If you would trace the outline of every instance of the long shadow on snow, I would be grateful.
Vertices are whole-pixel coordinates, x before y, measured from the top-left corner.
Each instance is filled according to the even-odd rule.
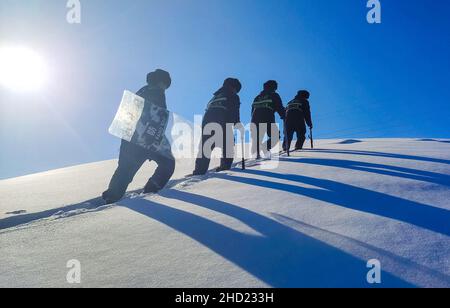
[[[217,177],[222,179],[250,185],[283,191],[308,197],[351,209],[361,211],[412,224],[439,233],[450,236],[450,211],[434,207],[424,204],[396,197],[346,184],[324,179],[319,179],[305,176],[289,174],[280,174],[267,171],[257,170],[247,170],[242,172],[244,173],[274,178],[278,180],[285,180],[312,185],[323,189],[313,189],[287,184],[252,178],[241,177],[224,174],[218,174]]]
[[[99,197],[77,203],[57,208],[56,208],[34,213],[23,214],[9,217],[0,220],[0,230],[16,227],[21,225],[25,225],[40,220],[52,217],[61,213],[67,213],[67,212],[83,210],[90,211],[94,211],[101,208],[104,204],[103,198]],[[179,184],[188,181],[184,178],[179,179],[175,179],[171,180],[167,186],[167,188],[172,188]],[[188,180],[193,182],[198,181],[204,180],[214,175],[212,173],[208,173],[207,175],[200,177],[194,177]],[[127,198],[130,194],[134,194],[142,192],[142,188],[134,191],[129,191],[124,198]]]
[[[280,214],[272,213],[272,216],[278,221],[299,230],[306,230],[312,233],[314,237],[323,237],[338,243],[349,245],[358,251],[364,251],[367,258],[375,258],[381,261],[383,268],[413,274],[422,280],[427,282],[426,287],[450,287],[450,276],[436,270],[415,262],[407,258],[395,254],[389,251],[369,244],[347,236],[323,229],[289,217]]]
[[[280,161],[291,163],[298,163],[316,165],[343,168],[360,171],[392,176],[416,180],[438,184],[446,186],[450,186],[450,175],[414,169],[382,164],[370,163],[357,161],[333,159],[300,158],[280,158]]]
[[[416,141],[425,142],[433,142],[446,143],[450,143],[450,140],[446,140],[430,139],[420,139]]]
[[[119,204],[132,210],[162,223],[192,238],[271,286],[276,287],[337,287],[341,286],[368,287],[366,280],[367,269],[365,263],[355,257],[325,243],[303,234],[274,220],[238,206],[218,200],[184,191],[167,190],[162,193],[164,197],[181,201],[221,213],[239,220],[260,233],[262,235],[254,235],[242,233],[197,215],[145,199],[134,199],[122,200]],[[388,273],[383,273],[383,287],[412,287],[414,286]]]
[[[332,149],[309,149],[306,151],[320,153],[339,154],[358,155],[376,157],[393,158],[400,159],[413,160],[438,163],[450,164],[450,160],[420,156],[402,154],[388,153],[372,151],[354,150]]]
[[[76,204],[69,205],[62,207],[43,211],[34,213],[24,214],[8,217],[0,220],[0,230],[15,227],[21,225],[27,224],[41,219],[49,218],[58,214],[62,212],[66,213],[67,212],[79,210],[95,210],[102,206],[102,198],[95,198]]]

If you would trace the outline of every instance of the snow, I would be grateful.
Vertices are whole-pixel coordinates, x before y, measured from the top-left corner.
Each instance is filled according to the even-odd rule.
[[[450,287],[450,143],[446,140],[424,139],[354,139],[348,140],[319,140],[316,149],[292,153],[292,157],[282,157],[276,169],[267,169],[269,162],[254,163],[247,171],[241,171],[238,167],[229,172],[188,179],[182,177],[191,172],[192,164],[184,161],[178,165],[174,179],[160,195],[146,196],[133,192],[143,186],[154,167],[148,163],[135,178],[127,198],[112,206],[101,206],[96,199],[106,187],[116,165],[116,161],[100,162],[0,181],[0,287],[74,287],[66,282],[67,262],[75,258],[81,262],[81,283],[82,287],[400,287]],[[366,280],[369,259],[379,259],[382,267],[382,284],[370,285]]]

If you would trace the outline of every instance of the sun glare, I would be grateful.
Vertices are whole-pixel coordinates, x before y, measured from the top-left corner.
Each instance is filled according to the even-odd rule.
[[[0,47],[0,85],[14,91],[33,91],[40,90],[45,85],[47,77],[47,68],[45,63],[41,57],[37,53],[30,49],[21,47]]]

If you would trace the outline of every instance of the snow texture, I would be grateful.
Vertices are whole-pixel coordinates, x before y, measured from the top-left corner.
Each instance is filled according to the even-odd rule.
[[[137,175],[126,198],[112,206],[102,206],[99,196],[106,187],[116,165],[116,161],[101,162],[0,181],[0,287],[74,287],[66,282],[67,262],[75,258],[81,262],[81,283],[81,287],[450,287],[450,145],[448,140],[422,139],[364,139],[360,140],[320,140],[316,142],[317,149],[291,153],[291,157],[281,157],[278,168],[272,169],[262,168],[271,161],[249,162],[250,167],[244,172],[237,166],[231,171],[219,174],[211,173],[203,177],[184,178],[192,169],[192,162],[179,161],[175,177],[160,195],[141,195],[139,190],[155,167],[150,163]],[[371,259],[379,259],[382,267],[382,282],[379,286],[367,283],[367,261]]]

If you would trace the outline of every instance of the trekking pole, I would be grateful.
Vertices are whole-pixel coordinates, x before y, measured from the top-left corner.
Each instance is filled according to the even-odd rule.
[[[290,155],[290,143],[288,139],[287,129],[286,118],[283,120],[284,132],[284,141],[287,154],[288,158]]]
[[[258,122],[257,127],[256,133],[257,135],[257,142],[256,146],[257,148],[257,155],[256,159],[258,160],[261,159],[260,150],[260,135],[259,137],[260,131],[260,125]]]
[[[241,134],[241,139],[242,147],[241,145],[242,151],[242,170],[246,170],[245,159],[245,139],[244,128]]]
[[[243,124],[239,123],[241,124],[237,125],[240,132],[241,137],[241,141],[242,159],[242,170],[246,170],[245,159],[245,129],[243,125]]]
[[[311,149],[314,149],[314,145],[313,138],[312,128],[310,128],[310,135]]]

